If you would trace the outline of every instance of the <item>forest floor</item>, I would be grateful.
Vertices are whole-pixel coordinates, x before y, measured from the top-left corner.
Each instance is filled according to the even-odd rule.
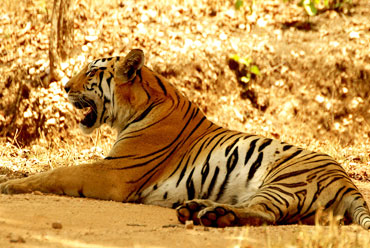
[[[277,0],[265,1],[244,1],[246,5],[236,12],[232,1],[156,1],[152,3],[140,1],[79,0],[74,7],[74,47],[71,58],[60,65],[61,80],[48,84],[48,40],[53,1],[5,0],[0,9],[0,159],[0,173],[12,178],[26,176],[57,167],[73,165],[102,158],[108,153],[115,135],[107,126],[88,136],[81,135],[77,127],[79,113],[68,103],[62,85],[87,62],[95,58],[126,54],[131,48],[141,48],[145,51],[147,65],[166,77],[187,96],[199,105],[208,118],[218,124],[233,129],[279,139],[308,149],[327,153],[340,162],[370,204],[370,3],[366,0],[354,0],[352,6],[344,6],[340,11],[326,10],[309,19],[303,9],[294,3]],[[174,210],[157,207],[75,198],[30,194],[12,196],[0,195],[0,247],[330,247],[368,247],[370,234],[357,226],[302,226],[298,225],[215,229],[199,227],[188,229],[178,223]],[[229,57],[235,53],[259,68],[260,74],[244,85],[229,67]]]

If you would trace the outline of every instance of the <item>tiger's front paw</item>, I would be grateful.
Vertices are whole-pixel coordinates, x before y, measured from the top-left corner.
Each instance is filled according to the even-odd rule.
[[[199,218],[202,225],[212,227],[221,227],[221,228],[238,225],[238,219],[236,215],[232,210],[222,206],[215,206],[211,207],[208,207],[199,212],[198,217]]]
[[[191,220],[193,221],[195,225],[199,225],[200,223],[200,219],[198,218],[198,214],[202,209],[215,204],[211,201],[207,200],[191,200],[185,202],[180,206],[176,209],[177,215],[179,221],[184,224],[186,221]]]
[[[5,194],[14,194],[29,193],[33,191],[28,187],[27,188],[27,183],[24,182],[24,179],[14,179],[1,183],[0,186],[0,193]]]

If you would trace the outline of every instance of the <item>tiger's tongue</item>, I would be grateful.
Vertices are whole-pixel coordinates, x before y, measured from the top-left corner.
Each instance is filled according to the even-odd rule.
[[[89,107],[87,111],[84,115],[84,117],[81,121],[82,124],[89,127],[93,126],[96,121],[97,116],[96,115],[93,109],[93,107]]]

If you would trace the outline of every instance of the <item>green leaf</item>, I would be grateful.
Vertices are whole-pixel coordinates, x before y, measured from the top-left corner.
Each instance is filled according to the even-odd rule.
[[[260,75],[260,73],[259,69],[256,65],[252,65],[250,68],[250,72],[256,75]]]
[[[241,81],[247,84],[248,82],[249,84],[250,78],[250,74],[248,78],[248,76],[244,76],[240,78]]]
[[[302,4],[303,6],[303,7],[308,15],[313,16],[317,14],[317,10],[313,1],[311,0],[303,0]]]
[[[236,0],[235,5],[235,9],[238,10],[243,6],[243,0]]]
[[[234,55],[230,55],[229,58],[237,62],[239,62],[240,58],[237,54],[232,54]]]

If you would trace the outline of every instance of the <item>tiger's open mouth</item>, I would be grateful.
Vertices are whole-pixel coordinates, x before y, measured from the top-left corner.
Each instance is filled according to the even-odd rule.
[[[93,126],[95,123],[97,119],[97,109],[96,105],[94,101],[85,97],[84,97],[78,101],[73,102],[73,105],[78,109],[87,109],[87,110],[84,114],[85,117],[80,121],[81,124],[89,128]]]

